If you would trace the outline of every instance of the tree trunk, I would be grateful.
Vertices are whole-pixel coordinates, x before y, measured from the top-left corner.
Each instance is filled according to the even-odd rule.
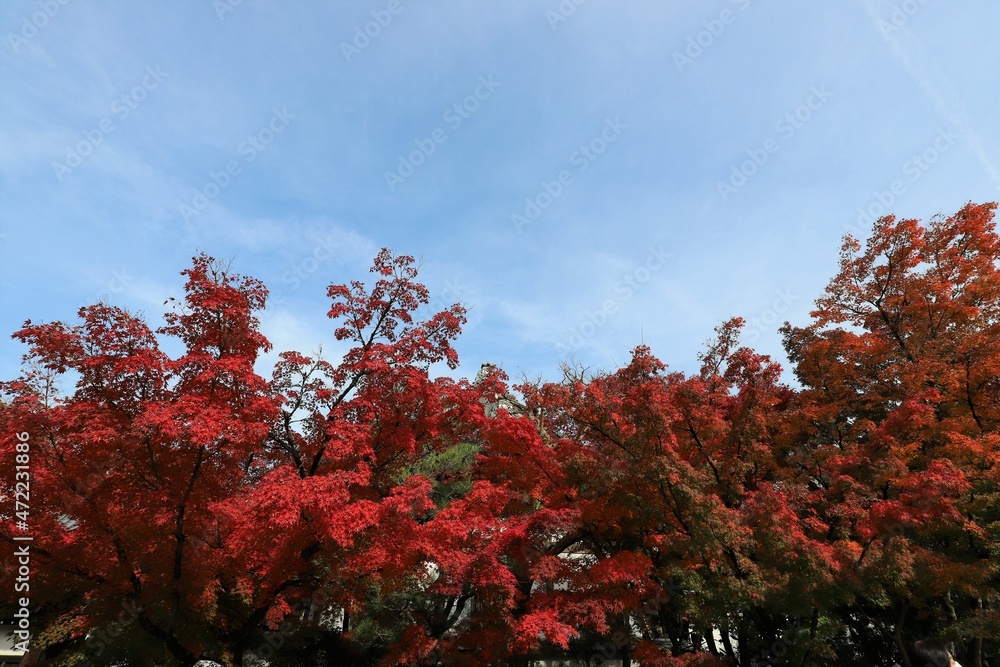
[[[705,639],[709,652],[714,656],[718,656],[719,652],[715,637],[715,630],[714,626],[710,625],[706,627]]]
[[[818,625],[818,607],[813,607],[810,623],[810,645],[805,652],[803,656],[802,665],[804,667],[807,665],[812,653],[812,648],[814,644]]]
[[[966,667],[982,667],[982,661],[983,657],[982,652],[983,639],[981,636],[974,638],[971,642],[966,645],[967,653],[965,657],[965,663]],[[983,609],[984,605],[982,598],[975,598],[975,609],[981,613]]]
[[[750,648],[749,633],[747,627],[747,623],[745,619],[741,619],[737,629],[737,633],[739,650],[739,659],[738,663],[739,667],[751,667],[751,657],[752,649]]]
[[[735,663],[736,661],[736,654],[732,645],[729,622],[728,619],[720,633],[722,642],[728,658]]]
[[[902,628],[905,620],[907,609],[907,604],[903,602],[897,621],[893,630],[893,638],[900,652],[903,667],[913,667],[912,663],[910,662],[906,646],[902,638]]]
[[[962,664],[966,667],[982,667],[982,647],[983,641],[982,637],[975,637],[967,646],[967,652],[965,660]]]

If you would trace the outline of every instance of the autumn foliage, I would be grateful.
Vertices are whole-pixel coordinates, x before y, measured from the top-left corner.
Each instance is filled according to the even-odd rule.
[[[965,667],[985,665],[1000,652],[1000,248],[991,204],[969,206],[926,222],[881,218],[865,244],[847,236],[837,272],[805,325],[781,328],[794,382],[773,360],[739,344],[740,318],[721,324],[692,376],[672,371],[645,346],[613,373],[565,367],[563,380],[509,386],[501,370],[488,368],[475,382],[431,375],[442,364],[458,368],[453,342],[465,321],[461,305],[425,315],[430,298],[411,258],[382,251],[373,262],[374,281],[329,286],[331,334],[349,348],[339,358],[285,351],[268,379],[258,374],[258,358],[270,348],[257,319],[267,300],[266,286],[203,254],[186,270],[184,292],[156,332],[138,315],[101,303],[80,310],[77,324],[27,322],[13,335],[27,346],[22,376],[4,383],[0,414],[3,460],[0,540],[10,554],[19,531],[12,512],[15,446],[27,432],[31,455],[31,647],[36,659],[47,664],[192,665],[204,659],[225,665],[528,665],[532,659],[563,657],[649,666],[908,665],[911,641],[933,635],[951,642]],[[9,576],[1,600],[15,608]]]

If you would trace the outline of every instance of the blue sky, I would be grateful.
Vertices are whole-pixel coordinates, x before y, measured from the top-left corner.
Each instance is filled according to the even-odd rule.
[[[736,314],[749,319],[746,341],[785,362],[776,330],[785,319],[801,325],[835,269],[840,238],[847,232],[863,233],[865,212],[924,218],[1000,197],[1000,4],[989,0],[963,2],[856,0],[810,3],[719,0],[710,2],[484,1],[259,2],[252,0],[129,1],[33,0],[0,3],[0,253],[0,378],[15,377],[24,348],[8,337],[24,321],[74,320],[78,306],[101,299],[161,319],[164,299],[181,293],[181,271],[199,249],[232,261],[236,270],[263,279],[279,298],[262,322],[277,350],[340,352],[327,313],[326,285],[362,277],[380,246],[419,257],[436,305],[459,300],[470,308],[458,374],[472,377],[483,360],[499,363],[513,376],[558,377],[560,362],[571,357],[593,368],[613,369],[642,341],[674,369],[690,371],[715,325]]]

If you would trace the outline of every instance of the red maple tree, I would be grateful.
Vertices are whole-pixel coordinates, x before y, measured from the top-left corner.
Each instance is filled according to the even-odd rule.
[[[55,664],[245,664],[252,655],[273,665],[327,664],[526,667],[538,658],[617,659],[646,666],[787,664],[908,665],[907,647],[914,638],[935,635],[955,640],[963,664],[981,667],[1000,643],[1000,477],[1000,240],[993,221],[995,205],[967,205],[955,214],[921,222],[882,217],[865,244],[846,238],[839,267],[806,326],[781,329],[798,386],[784,383],[777,363],[739,343],[739,317],[720,325],[695,374],[672,372],[648,348],[637,347],[627,365],[609,373],[566,367],[561,381],[520,384],[514,394],[497,368],[473,382],[431,376],[437,364],[458,367],[453,343],[465,320],[461,305],[423,316],[429,297],[412,258],[382,250],[373,262],[374,282],[330,286],[330,318],[346,352],[337,358],[283,351],[269,379],[257,374],[261,353],[271,349],[256,319],[268,296],[263,284],[201,254],[186,271],[185,293],[156,332],[139,316],[103,303],[80,309],[78,324],[27,322],[13,335],[28,346],[22,377],[0,385],[0,452],[11,461],[27,432],[31,465],[31,618],[35,656]],[[5,514],[0,539],[9,544],[26,532]],[[15,467],[0,472],[0,494],[14,495]]]
[[[895,643],[905,661],[906,636],[929,635],[943,627],[969,643],[964,664],[981,664],[984,639],[997,639],[997,554],[1000,445],[1000,244],[993,219],[996,204],[968,204],[954,215],[934,217],[925,227],[916,220],[879,219],[864,247],[848,236],[841,251],[840,269],[817,304],[813,324],[803,328],[784,326],[785,345],[803,389],[800,393],[795,464],[811,483],[814,506],[830,525],[830,540],[848,545],[857,553],[847,584],[851,605],[862,613],[839,610],[838,616],[862,644]]]

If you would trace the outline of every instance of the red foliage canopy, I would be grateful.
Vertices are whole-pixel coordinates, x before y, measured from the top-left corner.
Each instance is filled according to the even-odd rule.
[[[806,326],[781,328],[799,387],[783,384],[779,365],[739,343],[739,317],[720,325],[696,375],[669,372],[647,347],[636,348],[625,368],[593,375],[567,366],[563,381],[521,385],[514,396],[497,369],[475,383],[430,375],[435,363],[458,367],[453,342],[465,321],[461,305],[420,317],[429,298],[412,259],[382,250],[373,263],[374,282],[329,286],[334,337],[351,345],[339,360],[283,351],[270,380],[258,375],[259,354],[270,349],[256,316],[268,298],[265,286],[202,254],[186,271],[185,294],[156,333],[139,316],[102,303],[79,310],[79,324],[26,322],[14,336],[28,346],[22,377],[2,384],[0,450],[9,462],[26,432],[30,451],[32,645],[48,659],[191,665],[201,658],[238,666],[252,653],[276,664],[525,665],[531,656],[637,659],[642,665],[905,664],[909,639],[936,633],[956,639],[965,664],[978,665],[997,647],[1000,508],[1000,243],[993,221],[994,205],[972,205],[928,222],[881,218],[864,246],[848,236],[837,271]],[[6,514],[0,539],[12,544],[21,529]],[[0,492],[10,499],[19,480],[7,465]],[[163,338],[178,341],[184,351],[175,359],[160,349]]]

